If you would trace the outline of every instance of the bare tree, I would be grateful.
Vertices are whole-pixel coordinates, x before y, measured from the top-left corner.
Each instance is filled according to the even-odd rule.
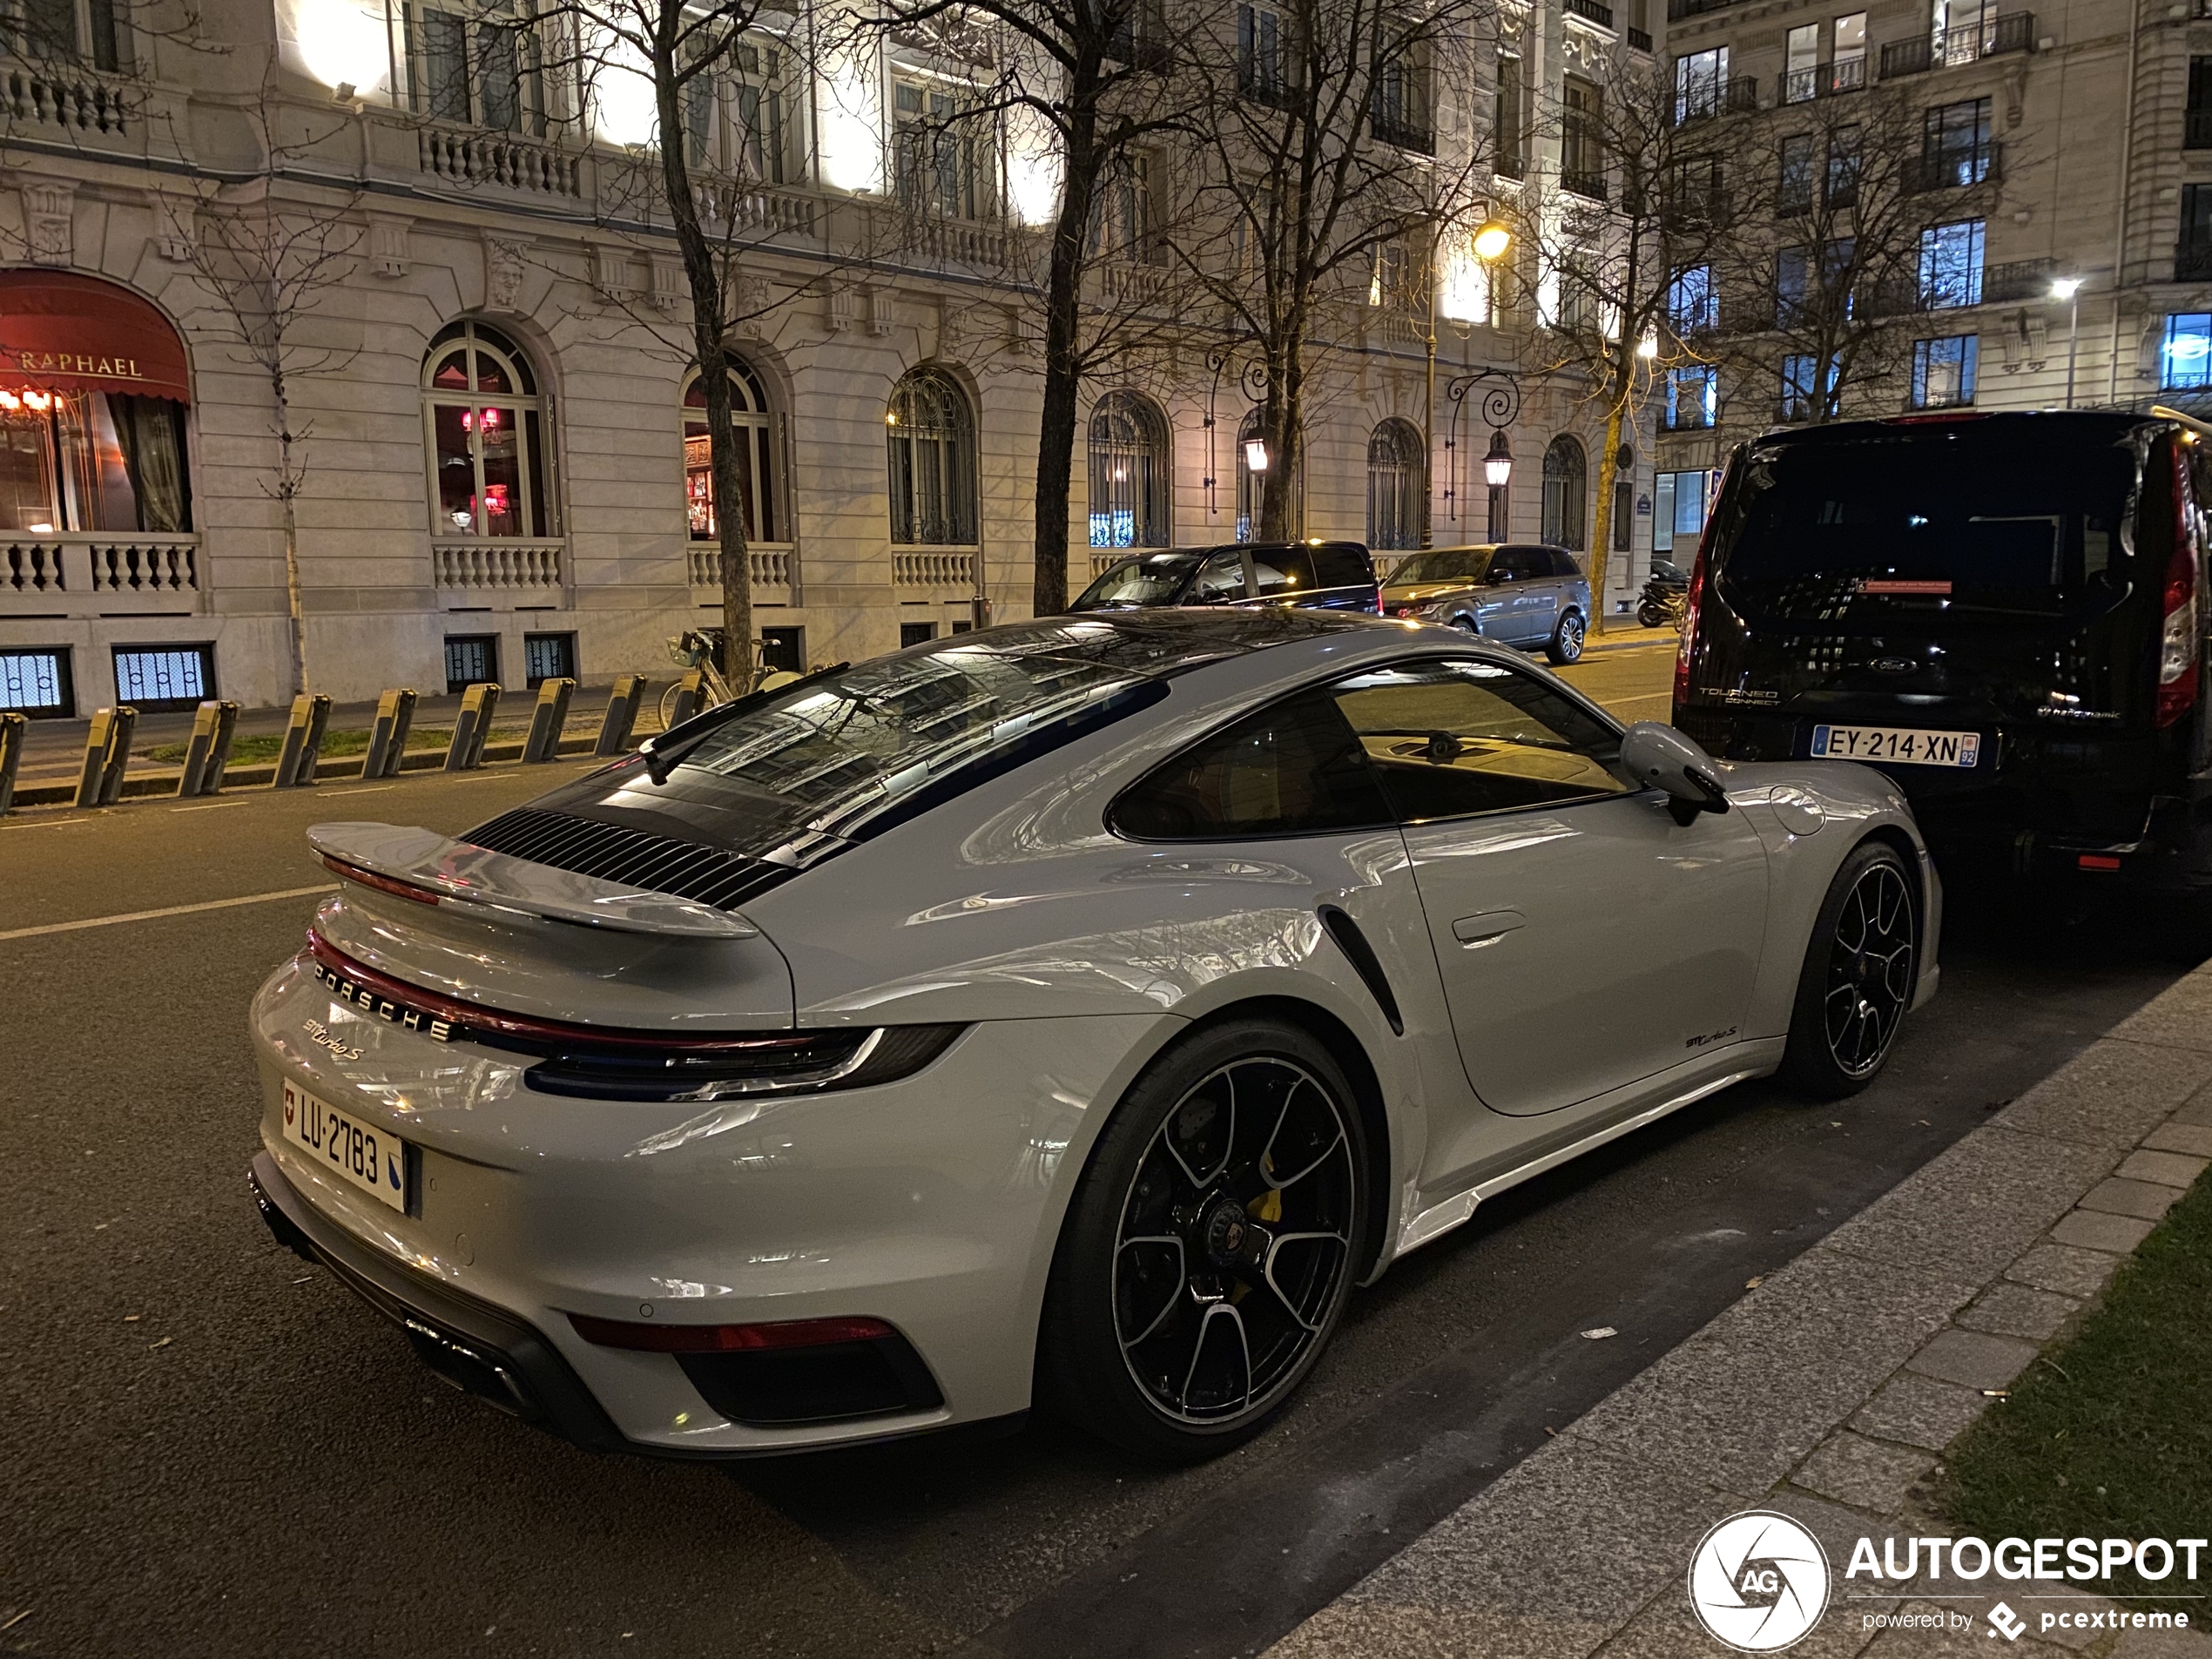
[[[286,171],[349,122],[350,115],[334,115],[319,129],[311,115],[281,137],[273,58],[256,98],[241,109],[253,135],[259,162],[246,177],[221,182],[194,175],[185,190],[157,199],[202,300],[192,319],[203,338],[222,347],[233,361],[258,374],[268,388],[278,464],[264,489],[280,505],[287,596],[292,679],[295,693],[311,687],[303,625],[297,506],[309,472],[307,452],[313,423],[297,418],[293,393],[300,380],[341,374],[358,353],[313,341],[311,322],[326,294],[347,279],[365,227],[358,214],[359,190],[292,182]]]
[[[1186,40],[1177,69],[1193,84],[1191,152],[1182,227],[1169,239],[1177,269],[1211,307],[1210,322],[1233,351],[1250,354],[1261,398],[1260,435],[1269,457],[1254,534],[1267,540],[1294,536],[1304,461],[1301,435],[1315,359],[1333,341],[1354,338],[1366,308],[1415,313],[1426,307],[1429,246],[1439,228],[1465,214],[1480,146],[1437,157],[1435,112],[1447,92],[1469,95],[1473,26],[1487,11],[1482,0],[1446,0],[1418,11],[1383,0],[1256,0],[1233,7],[1234,35],[1213,24]]]
[[[1979,258],[1969,222],[1986,215],[2003,177],[2003,146],[1991,137],[1988,100],[1927,109],[1892,86],[1837,95],[1833,64],[1817,70],[1802,104],[1786,105],[1763,121],[1763,143],[1746,160],[1765,171],[1756,196],[1766,211],[1719,253],[1729,314],[1715,347],[1743,383],[1761,388],[1746,399],[1754,418],[1826,422],[1853,410],[1896,406],[1911,372],[1917,312],[1925,304],[1969,304]],[[1955,234],[1936,228],[1938,220],[1959,226]],[[1760,395],[1771,388],[1780,394],[1773,404]]]
[[[990,28],[1004,43],[996,73],[981,102],[1010,116],[1018,145],[1057,177],[1057,199],[1046,241],[1041,294],[1043,370],[1035,506],[1034,610],[1040,617],[1065,610],[1068,598],[1068,523],[1080,387],[1089,371],[1114,354],[1114,329],[1085,331],[1085,277],[1102,246],[1101,227],[1117,192],[1142,199],[1135,217],[1152,214],[1157,199],[1143,145],[1179,126],[1165,71],[1173,52],[1158,0],[886,0],[881,25],[901,33],[928,27]],[[1134,233],[1150,238],[1155,227],[1139,225]]]
[[[1620,450],[1649,399],[1672,400],[1675,426],[1707,425],[1716,385],[1713,344],[1719,319],[1716,260],[1751,209],[1734,157],[1748,85],[1736,83],[1675,88],[1647,60],[1623,54],[1603,80],[1569,83],[1561,109],[1550,116],[1560,139],[1561,163],[1554,193],[1524,209],[1544,327],[1535,350],[1542,368],[1564,381],[1579,381],[1605,423],[1588,560],[1593,594],[1605,591]]]

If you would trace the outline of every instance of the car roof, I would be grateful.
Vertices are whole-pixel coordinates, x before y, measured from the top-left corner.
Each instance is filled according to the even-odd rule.
[[[1960,409],[1902,415],[1799,427],[1776,427],[1763,432],[1756,442],[1762,446],[1784,442],[1791,445],[1897,440],[1926,428],[1930,435],[1946,432],[1998,438],[2038,437],[2045,440],[2073,431],[2092,441],[2110,442],[2141,427],[2175,424],[2171,417],[2124,411],[2094,410],[2029,410],[1991,411]]]

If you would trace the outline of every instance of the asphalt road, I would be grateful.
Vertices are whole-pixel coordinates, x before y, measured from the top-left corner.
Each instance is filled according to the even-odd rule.
[[[2128,918],[2064,895],[1955,890],[1943,995],[1909,1024],[1885,1076],[1853,1102],[1808,1109],[1765,1084],[1738,1087],[1508,1195],[1355,1298],[1349,1322],[1297,1406],[1259,1442],[1203,1469],[1158,1471],[1045,1422],[1010,1437],[716,1467],[588,1457],[439,1386],[366,1307],[270,1243],[244,1190],[255,1113],[241,1011],[255,983],[298,943],[311,894],[52,932],[57,924],[316,886],[300,831],[345,814],[462,828],[542,789],[570,766],[10,819],[0,834],[0,1647],[44,1656],[826,1655],[1231,1656],[1257,1651],[1776,1267],[2062,1062],[2192,964]],[[1657,648],[1595,655],[1572,674],[1627,718],[1663,718],[1671,652]]]

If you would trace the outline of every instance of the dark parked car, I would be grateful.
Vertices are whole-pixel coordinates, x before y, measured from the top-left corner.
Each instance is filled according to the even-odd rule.
[[[2211,430],[2161,411],[2151,415],[2080,412],[1910,416],[1767,434],[1735,453],[1694,569],[1674,691],[1674,723],[1716,754],[1746,759],[1820,756],[1870,762],[1895,778],[1936,846],[1978,850],[1982,867],[2070,868],[2168,890],[2212,891],[2212,753],[2208,752],[2203,636]]]
[[[1378,582],[1368,549],[1358,542],[1316,541],[1285,543],[1257,543],[1134,555],[1113,565],[1096,578],[1070,606],[1073,611],[1163,606],[1286,604],[1301,607],[1374,611],[1377,608]]]
[[[1380,597],[1384,615],[1442,622],[1492,640],[1527,650],[1543,649],[1554,664],[1574,663],[1581,656],[1592,599],[1587,578],[1573,552],[1551,545],[1507,543],[1427,550],[1406,557],[1394,570]]]

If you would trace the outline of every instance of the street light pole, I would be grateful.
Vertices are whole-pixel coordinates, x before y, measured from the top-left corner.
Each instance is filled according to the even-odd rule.
[[[2070,306],[2069,336],[2065,408],[2070,410],[2074,403],[2078,347],[2079,295],[2082,284],[2082,279],[2060,279],[2054,281],[2050,291],[2053,298],[2068,302]]]

